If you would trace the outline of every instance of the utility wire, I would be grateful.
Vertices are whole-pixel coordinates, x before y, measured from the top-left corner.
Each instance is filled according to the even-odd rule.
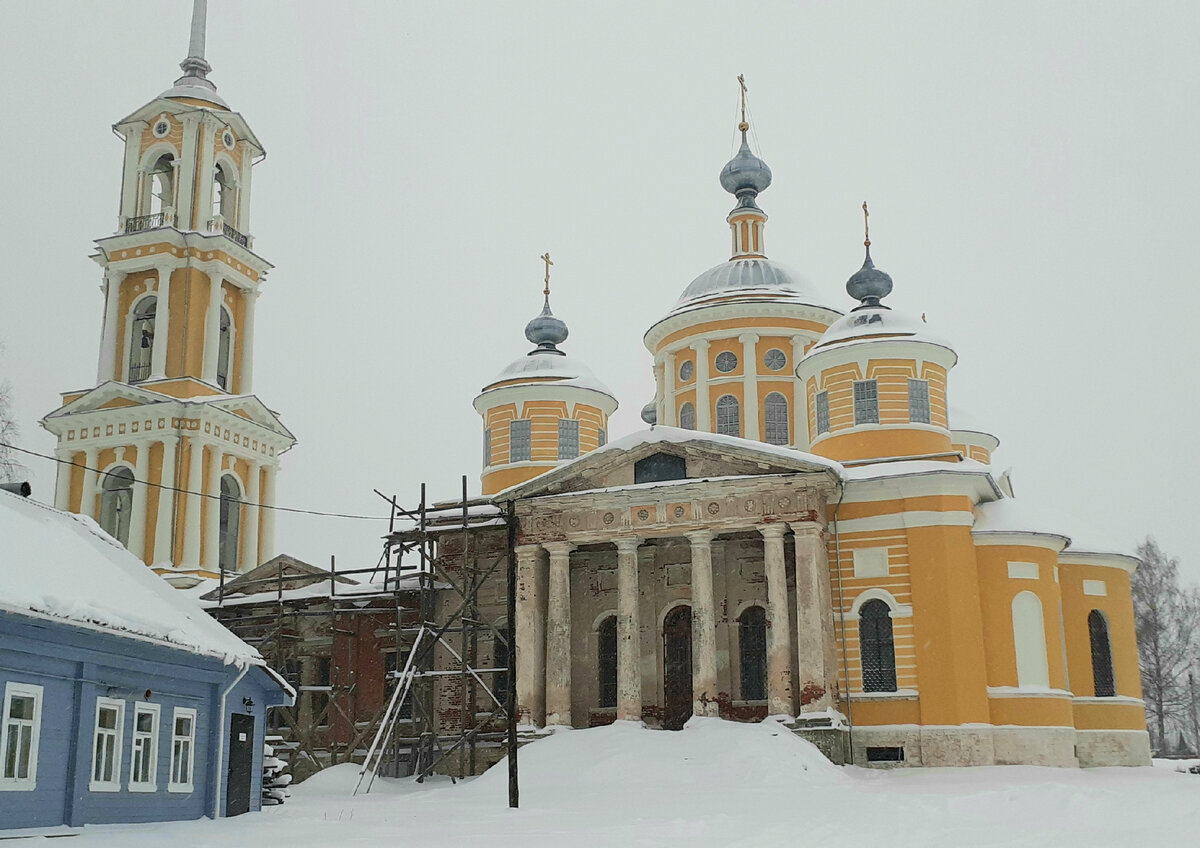
[[[239,503],[280,512],[361,520],[390,520],[385,516],[375,516],[356,514],[329,512],[256,503],[238,499]],[[89,471],[104,473],[99,469],[22,448],[12,444],[0,443],[0,448],[10,449],[21,453]],[[221,500],[221,495],[207,494],[148,481],[134,479],[133,483],[140,483],[146,486],[216,500]]]

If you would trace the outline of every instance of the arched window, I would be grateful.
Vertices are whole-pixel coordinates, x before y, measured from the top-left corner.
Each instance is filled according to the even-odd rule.
[[[164,154],[154,164],[148,173],[149,188],[150,192],[149,201],[149,214],[153,215],[162,213],[165,207],[171,207],[174,203],[173,187],[174,175],[173,159],[170,154]],[[164,225],[169,222],[162,222]]]
[[[1042,603],[1038,596],[1030,591],[1022,591],[1015,596],[1012,602],[1012,615],[1018,687],[1049,687],[1048,659]]]
[[[212,211],[213,217],[222,216],[229,224],[234,214],[234,184],[232,179],[225,169],[223,165],[219,164],[215,167],[212,198],[213,204]]]
[[[511,639],[512,635],[504,623],[498,623],[495,628],[500,632],[493,634],[493,668],[508,668],[510,664],[510,653],[507,639]],[[493,676],[493,692],[502,705],[507,706],[512,677],[511,669],[503,672],[496,672]],[[494,706],[489,704],[488,709]],[[502,638],[501,634],[505,634]]]
[[[877,598],[863,604],[859,613],[859,631],[863,692],[894,692],[897,688],[892,621],[887,603]]]
[[[128,546],[134,475],[128,467],[120,466],[109,471],[103,478],[101,489],[100,515],[99,522],[102,528],[124,545]]]
[[[219,327],[217,374],[216,377],[218,386],[225,391],[230,391],[229,375],[230,371],[232,329],[232,319],[227,309],[223,305],[220,310]]]
[[[782,394],[773,391],[767,395],[764,401],[765,441],[773,445],[787,445],[789,441],[788,402]]]
[[[1116,695],[1115,680],[1108,624],[1103,612],[1093,609],[1088,616],[1088,622],[1095,697],[1112,697]]]
[[[617,622],[615,616],[609,616],[603,620],[598,629],[598,664],[599,708],[614,708],[617,704]]]
[[[150,375],[155,331],[157,298],[152,295],[141,298],[135,307],[131,325],[129,352],[128,383],[144,382]]]
[[[717,401],[716,407],[717,419],[717,433],[725,435],[736,436],[741,436],[739,405],[737,398],[731,395],[723,395]]]
[[[683,404],[679,411],[679,426],[683,429],[694,430],[696,427],[696,418],[695,407],[691,402]]]
[[[766,610],[759,606],[750,606],[739,617],[740,694],[743,701],[762,700],[767,697],[766,686]]]
[[[237,571],[240,528],[241,489],[237,481],[232,475],[227,474],[221,477],[220,488],[219,545],[219,567],[224,571]]]

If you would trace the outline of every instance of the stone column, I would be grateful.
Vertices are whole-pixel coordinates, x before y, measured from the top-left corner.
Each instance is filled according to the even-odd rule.
[[[155,528],[153,564],[167,564],[173,561],[172,531],[175,507],[175,493],[173,489],[176,485],[175,467],[176,459],[176,448],[179,441],[179,436],[170,436],[162,440],[163,450],[158,492],[158,509]]]
[[[259,566],[259,528],[260,468],[256,463],[250,462],[247,474],[247,486],[244,498],[243,521],[240,531],[239,545],[241,550],[237,570],[246,571]]]
[[[709,342],[700,339],[694,346],[696,358],[695,363],[696,413],[696,428],[702,432],[712,432],[712,426],[709,393],[709,365],[708,358]]]
[[[131,511],[127,549],[141,560],[145,558],[145,544],[149,492],[146,482],[149,470],[149,456],[150,444],[148,441],[136,446],[137,454],[134,466],[134,479],[131,495]]]
[[[270,465],[263,465],[263,485],[260,503],[264,505],[260,517],[260,556],[264,563],[275,557],[275,504],[277,467]]]
[[[119,379],[119,371],[116,360],[119,300],[120,287],[125,275],[121,272],[106,269],[104,286],[106,299],[104,312],[97,379],[98,383]]]
[[[210,282],[210,291],[209,302],[206,314],[205,337],[202,377],[204,381],[215,385],[217,380],[218,357],[220,338],[220,313],[223,297],[222,276],[216,272],[209,272]]]
[[[210,571],[216,571],[220,566],[220,482],[223,460],[223,454],[220,448],[214,444],[209,450],[208,470],[204,492],[211,497],[204,498],[204,545],[203,549],[204,567]]]
[[[518,723],[529,725],[542,725],[545,720],[545,653],[546,643],[545,634],[544,601],[541,591],[541,545],[521,545],[516,547],[517,567],[517,601],[515,627],[516,684]]]
[[[571,726],[571,615],[569,557],[575,545],[568,542],[550,542],[543,545],[549,553],[549,572],[546,647],[546,724]]]
[[[155,321],[155,327],[151,357],[151,379],[160,379],[166,377],[166,366],[167,352],[170,336],[170,312],[169,307],[171,267],[158,266],[157,270],[158,280]]]
[[[203,445],[195,434],[188,437],[189,458],[185,515],[182,563],[190,568],[200,567],[202,502],[204,489],[203,482]]]
[[[95,519],[99,518],[96,506],[96,497],[100,473],[96,470],[98,465],[98,448],[90,447],[84,451],[84,465],[82,494],[79,513]]]
[[[618,554],[617,673],[617,719],[640,721],[642,700],[641,683],[640,619],[639,614],[638,548],[641,542],[639,538],[619,538],[615,540]]]
[[[662,416],[658,423],[673,427],[678,427],[675,397],[675,383],[677,375],[676,354],[673,352],[668,352],[665,356],[664,365]]]
[[[252,393],[254,353],[253,349],[254,337],[255,307],[259,294],[258,290],[246,290],[242,293],[245,300],[242,334],[240,347],[241,351],[239,363],[240,379],[237,391],[241,394],[247,394]]]
[[[694,700],[693,713],[698,716],[715,716],[719,714],[717,698],[715,611],[712,576],[711,545],[714,535],[711,531],[696,531],[687,535],[691,548],[692,628],[693,696]]]
[[[826,621],[830,619],[827,557],[820,525],[813,522],[791,523],[794,534],[796,569],[797,624],[799,667],[800,712],[820,711],[832,705],[834,669],[827,665],[827,639],[832,639],[832,623],[826,628]]]
[[[75,453],[69,450],[59,449],[54,452],[58,461],[56,472],[56,479],[54,504],[55,508],[66,511],[70,509],[70,493],[71,474]]]
[[[757,334],[748,333],[738,336],[743,346],[743,434],[745,439],[762,440],[762,428],[759,421],[758,385],[757,368],[757,343],[759,338]]]
[[[792,446],[798,449],[807,450],[810,444],[808,432],[807,393],[805,382],[798,378],[793,381],[795,395],[792,406],[790,423],[793,431],[793,437]],[[792,350],[791,369],[793,376],[797,367],[804,354],[806,340],[803,336],[796,335],[792,336]]]
[[[759,525],[758,529],[764,540],[764,569],[766,578],[768,605],[767,660],[768,715],[794,715],[791,674],[791,631],[786,580],[784,546],[783,537],[788,527],[785,523]]]

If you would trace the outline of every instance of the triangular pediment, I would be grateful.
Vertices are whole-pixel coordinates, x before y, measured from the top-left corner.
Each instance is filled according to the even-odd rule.
[[[493,496],[494,502],[685,479],[807,473],[827,476],[832,483],[841,477],[841,467],[838,463],[800,451],[739,438],[662,426],[656,426],[630,435]]]
[[[244,418],[269,429],[278,434],[290,438],[294,443],[295,438],[289,429],[282,423],[277,414],[268,408],[254,394],[229,397],[220,397],[213,399],[201,399],[205,403],[214,408],[221,409]]]
[[[47,420],[101,409],[131,406],[140,406],[173,402],[176,398],[144,388],[114,381],[108,381],[88,391],[46,416]]]
[[[222,597],[276,593],[300,588],[321,582],[328,583],[331,579],[340,584],[357,585],[357,581],[345,576],[335,575],[329,571],[312,565],[286,554],[280,554],[257,567],[225,581],[223,588],[214,589],[202,596],[200,600],[215,601]]]
[[[198,106],[163,97],[157,97],[116,123],[116,128],[121,128],[128,124],[139,121],[149,123],[162,114],[177,115],[187,112],[194,112]],[[214,104],[210,107],[201,107],[221,116],[231,127],[238,138],[247,141],[260,151],[264,150],[261,144],[242,115],[232,110],[222,109]]]

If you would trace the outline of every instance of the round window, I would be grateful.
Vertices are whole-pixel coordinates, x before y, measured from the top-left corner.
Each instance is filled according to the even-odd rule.
[[[764,363],[767,368],[773,371],[781,370],[786,366],[787,360],[786,356],[783,351],[776,349],[770,349],[764,356]]]
[[[232,148],[234,145],[234,139],[233,134],[228,131],[226,131],[223,136],[223,143],[226,148]]]
[[[737,356],[733,353],[728,351],[724,351],[716,355],[715,364],[717,371],[724,373],[728,373],[736,369],[738,364]]]
[[[682,363],[679,370],[679,377],[682,382],[688,382],[693,378],[694,370],[694,363],[690,360],[689,360]]]
[[[157,121],[153,131],[155,136],[160,138],[166,136],[171,128],[169,124],[166,120]]]

